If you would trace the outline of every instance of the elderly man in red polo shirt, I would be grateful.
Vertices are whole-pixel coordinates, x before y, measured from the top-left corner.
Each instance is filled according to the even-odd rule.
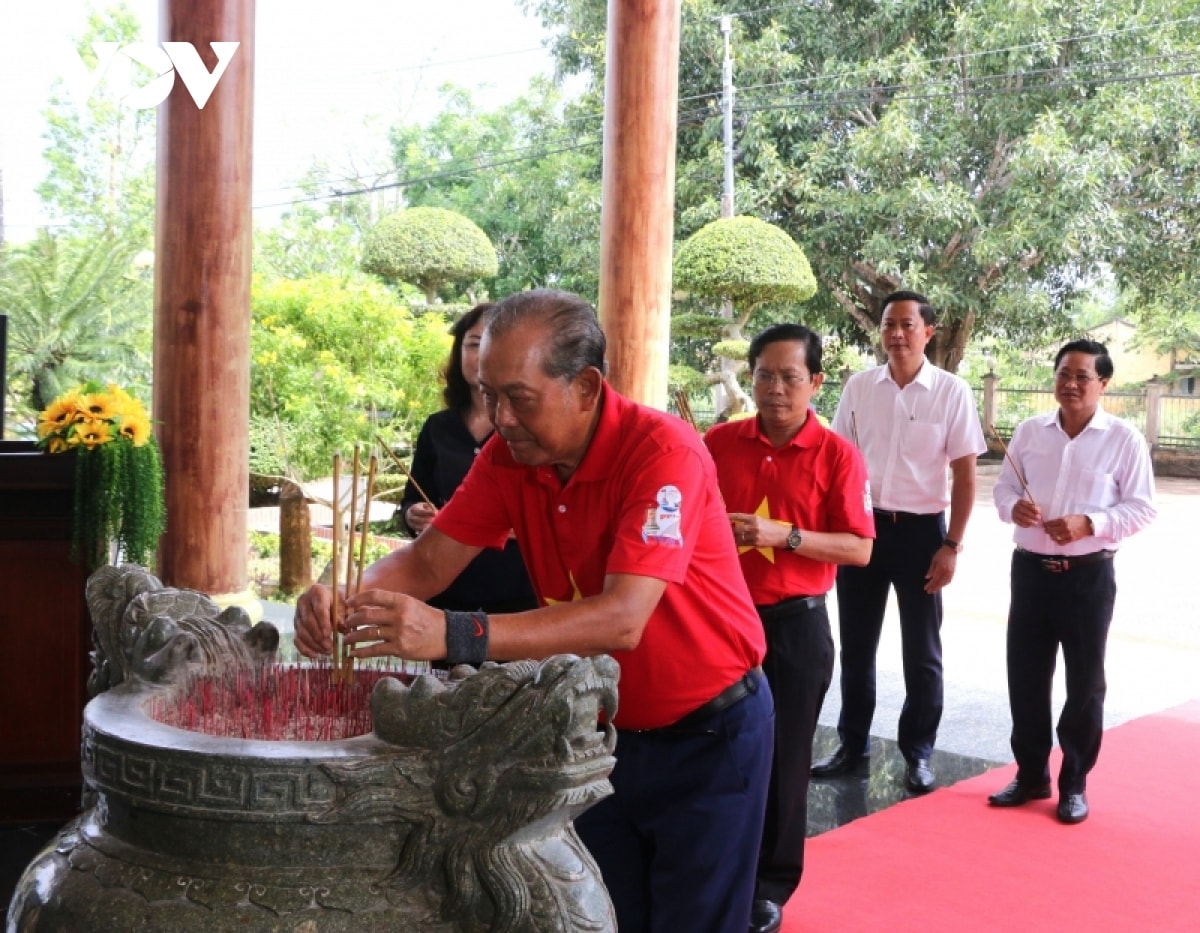
[[[612,777],[615,794],[582,814],[575,825],[600,866],[622,932],[743,933],[747,930],[770,764],[774,718],[771,694],[760,667],[766,649],[763,630],[740,572],[711,457],[694,431],[680,419],[634,404],[618,395],[604,380],[605,340],[592,307],[570,293],[541,290],[512,295],[493,308],[480,349],[479,381],[496,433],[477,457],[464,483],[413,546],[384,557],[365,571],[363,592],[347,601],[348,617],[339,621],[356,658],[387,655],[471,663],[573,653],[610,653],[621,665],[617,761]],[[543,608],[493,616],[435,610],[422,601],[440,592],[483,547],[502,547],[513,529]],[[302,595],[296,610],[297,648],[308,656],[331,652],[331,591],[318,585]]]
[[[865,565],[869,560],[875,531],[865,462],[854,445],[821,425],[809,404],[823,382],[821,338],[807,327],[791,323],[771,326],[752,339],[748,352],[757,417],[713,427],[704,438],[717,466],[720,487],[739,548],[741,566],[765,630],[767,647],[764,669],[776,703],[775,750],[750,928],[751,933],[773,933],[781,927],[783,906],[801,881],[807,824],[807,801],[814,732],[834,668],[834,646],[824,597],[834,585],[838,564]]]

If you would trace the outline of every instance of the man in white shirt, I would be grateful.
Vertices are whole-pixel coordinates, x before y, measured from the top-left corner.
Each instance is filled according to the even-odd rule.
[[[1052,745],[1052,683],[1058,647],[1062,647],[1066,676],[1066,699],[1056,728],[1064,757],[1058,779],[1057,819],[1070,825],[1087,819],[1086,777],[1097,761],[1103,730],[1103,705],[1106,692],[1104,657],[1116,591],[1113,556],[1123,539],[1147,526],[1156,516],[1152,462],[1145,439],[1133,426],[1106,413],[1098,403],[1114,371],[1104,344],[1081,339],[1062,346],[1055,358],[1056,413],[1029,418],[1017,426],[993,494],[1000,518],[1015,525],[1007,640],[1008,687],[1013,726],[1011,744],[1018,767],[1016,780],[988,798],[991,806],[1012,807],[1051,796],[1048,760]]]
[[[931,364],[924,351],[935,330],[935,312],[925,297],[917,292],[899,291],[884,298],[881,334],[888,365],[857,373],[846,381],[831,428],[858,445],[867,463],[877,538],[867,567],[840,566],[837,581],[841,657],[839,748],[812,766],[813,777],[824,778],[853,771],[870,756],[870,728],[876,701],[875,660],[890,587],[896,591],[900,620],[906,696],[898,724],[898,745],[906,761],[905,785],[915,794],[931,791],[936,779],[929,765],[944,704],[940,630],[942,619],[941,589],[952,580],[975,495],[975,461],[986,448],[971,389],[964,380]]]

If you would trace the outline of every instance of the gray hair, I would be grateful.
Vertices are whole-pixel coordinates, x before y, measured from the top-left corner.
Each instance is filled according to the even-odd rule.
[[[543,327],[547,336],[543,349],[542,369],[546,376],[572,381],[586,368],[594,367],[602,373],[606,371],[606,338],[599,324],[594,308],[580,296],[566,291],[549,289],[537,289],[516,293],[496,303],[489,312],[485,333],[494,338],[503,336],[520,326],[533,323]]]

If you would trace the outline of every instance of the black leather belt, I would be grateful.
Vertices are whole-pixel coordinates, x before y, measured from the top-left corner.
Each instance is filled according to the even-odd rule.
[[[784,599],[774,604],[755,606],[760,616],[803,609],[810,610],[826,605],[826,595],[817,595],[815,596],[797,596]]]
[[[1028,561],[1038,563],[1044,569],[1050,572],[1057,573],[1065,572],[1075,568],[1113,559],[1114,551],[1105,550],[1079,555],[1045,555],[1029,551],[1023,548],[1018,547],[1016,553]]]
[[[929,514],[890,510],[879,508],[873,508],[873,512],[876,518],[880,518],[893,523],[934,516],[939,513],[929,513]]]
[[[756,666],[713,698],[687,714],[670,726],[662,727],[667,731],[687,730],[698,727],[703,721],[732,706],[749,695],[758,691],[763,674],[762,666]]]

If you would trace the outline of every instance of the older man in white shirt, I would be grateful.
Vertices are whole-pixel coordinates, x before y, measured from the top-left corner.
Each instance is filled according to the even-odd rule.
[[[1145,439],[1133,426],[1104,412],[1099,400],[1113,374],[1113,364],[1103,344],[1081,339],[1062,346],[1055,358],[1056,412],[1027,419],[1015,431],[993,496],[1001,519],[1015,524],[1007,641],[1009,698],[1013,724],[1011,744],[1018,766],[1017,778],[987,799],[992,806],[1011,807],[1051,796],[1048,760],[1052,745],[1052,683],[1058,648],[1062,647],[1066,676],[1066,699],[1056,727],[1063,756],[1058,782],[1057,819],[1066,824],[1080,823],[1090,814],[1085,792],[1087,775],[1097,762],[1103,731],[1103,707],[1106,691],[1104,657],[1116,591],[1113,556],[1123,540],[1148,525],[1156,516],[1152,462]]]
[[[930,791],[936,779],[929,765],[943,708],[943,679],[940,631],[942,620],[941,589],[952,580],[975,496],[975,460],[986,448],[971,389],[964,380],[931,364],[924,351],[935,330],[935,311],[922,294],[902,290],[884,298],[881,335],[888,365],[855,374],[845,384],[832,425],[832,430],[856,443],[867,463],[877,538],[868,566],[838,568],[837,589],[841,659],[841,711],[837,728],[842,742],[834,753],[813,765],[812,776],[822,778],[852,771],[867,758],[876,697],[876,655],[890,589],[895,588],[899,612],[906,695],[898,726],[897,743],[906,761],[905,785],[916,794]]]

